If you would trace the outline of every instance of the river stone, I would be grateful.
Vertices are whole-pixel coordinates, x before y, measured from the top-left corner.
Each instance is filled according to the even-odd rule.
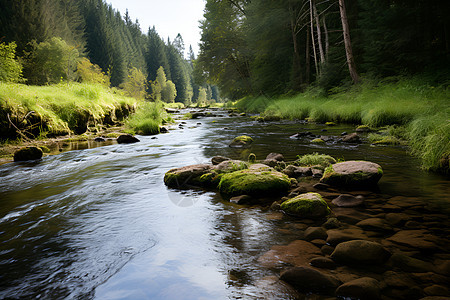
[[[218,186],[220,192],[231,196],[246,195],[255,197],[264,196],[268,197],[281,195],[287,193],[291,185],[289,177],[282,173],[276,171],[267,166],[259,164],[254,164],[249,169],[237,171],[223,175]]]
[[[338,219],[333,217],[334,218],[329,218],[322,226],[327,229],[333,229],[338,228],[342,225],[341,224]]]
[[[309,242],[302,240],[296,240],[287,245],[275,245],[267,252],[258,259],[258,262],[263,266],[267,268],[277,268],[287,265],[285,264],[296,266],[307,266],[311,259],[315,257],[322,256],[321,250],[316,246]]]
[[[335,277],[330,275],[327,275],[317,270],[313,269],[309,267],[295,267],[289,269],[281,274],[280,279],[288,283],[296,289],[300,291],[308,293],[309,292],[333,292],[339,284],[339,280]]]
[[[356,197],[352,195],[347,194],[343,194],[332,200],[332,204],[338,207],[354,207],[361,206],[364,202],[364,197],[362,196],[358,196]]]
[[[288,165],[282,172],[292,178],[295,178],[303,176],[311,176],[312,174],[311,168],[309,167],[299,167],[291,165]]]
[[[275,167],[278,166],[279,163],[280,162],[274,159],[266,159],[263,161],[261,162],[266,165],[271,167]]]
[[[213,165],[217,165],[221,163],[222,162],[229,160],[230,160],[232,159],[222,156],[214,156],[211,160],[211,161]]]
[[[297,196],[286,201],[281,204],[281,209],[288,214],[289,214],[304,218],[319,218],[324,217],[330,213],[330,210],[325,200],[317,193],[305,193]]]
[[[309,241],[317,239],[324,240],[326,240],[327,236],[326,230],[321,227],[309,227],[305,230],[304,235],[304,239]]]
[[[229,146],[231,147],[240,148],[244,148],[249,147],[253,140],[251,137],[243,135],[244,136],[239,136],[233,139]]]
[[[368,231],[385,232],[389,232],[393,231],[393,228],[384,219],[378,218],[368,218],[370,219],[363,220],[357,223],[356,226],[360,227],[364,230]]]
[[[381,291],[379,282],[375,279],[368,277],[365,277],[357,279],[345,283],[337,288],[336,292],[336,296],[345,298],[365,300],[376,300],[381,299]]]
[[[124,144],[135,143],[140,142],[140,140],[133,136],[129,134],[123,134],[125,135],[121,135],[117,138],[117,142],[120,144]]]
[[[101,137],[98,137],[94,138],[94,141],[97,142],[105,142],[106,141],[105,138]]]
[[[357,133],[352,133],[347,135],[342,138],[342,142],[349,143],[361,143],[360,137],[359,137]]]
[[[449,291],[448,288],[440,285],[434,285],[424,288],[424,292],[426,295],[433,296],[447,296],[449,295]]]
[[[391,256],[391,257],[389,261],[391,265],[402,270],[403,271],[408,272],[421,273],[425,273],[433,270],[434,269],[432,264],[400,253],[396,253]]]
[[[239,195],[241,196],[237,196],[230,198],[230,202],[235,203],[241,205],[245,205],[252,204],[258,199],[255,199],[247,195]]]
[[[14,153],[14,160],[15,162],[22,161],[34,160],[41,159],[43,155],[43,151],[39,148],[35,147],[25,147],[18,150]]]
[[[343,229],[331,229],[327,231],[327,243],[331,245],[336,245],[343,242],[354,240],[363,240],[367,238],[367,237],[364,233],[364,231],[358,228],[347,228]]]
[[[405,246],[422,250],[430,250],[437,249],[435,242],[436,238],[429,233],[425,230],[403,230],[398,232],[391,237],[387,239],[387,240],[397,244]]]
[[[161,126],[159,132],[164,134],[165,133],[169,133],[169,132],[168,128],[163,126],[162,128]]]
[[[164,177],[164,182],[167,186],[176,188],[180,188],[186,185],[201,185],[201,177],[209,173],[212,169],[212,165],[208,164],[195,164],[197,165],[192,165],[174,169],[169,170]]]
[[[284,156],[282,154],[278,153],[271,153],[267,155],[266,160],[273,160],[271,159],[278,161],[284,161]]]
[[[216,172],[221,173],[228,173],[240,170],[246,169],[248,168],[248,164],[246,162],[238,160],[226,160],[213,167]]]
[[[314,267],[325,269],[329,269],[331,270],[336,268],[336,265],[334,261],[328,258],[324,257],[315,257],[317,258],[313,258],[310,262],[310,264]]]
[[[331,256],[332,259],[337,262],[349,265],[359,266],[368,265],[378,265],[382,264],[388,260],[391,255],[381,244],[374,242],[362,240],[353,240],[338,244],[335,249]]]
[[[345,162],[337,163],[326,168],[324,175],[319,182],[335,186],[358,187],[371,186],[376,185],[380,178],[382,177],[383,173],[381,166],[375,163],[364,161],[349,161]]]

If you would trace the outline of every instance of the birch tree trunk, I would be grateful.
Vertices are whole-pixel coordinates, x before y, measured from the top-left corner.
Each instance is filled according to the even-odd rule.
[[[339,3],[341,19],[343,29],[344,43],[346,52],[347,62],[349,69],[350,75],[354,83],[358,83],[360,80],[359,76],[356,70],[356,67],[353,54],[352,49],[349,31],[348,21],[346,13],[345,5],[344,0],[339,0]]]
[[[324,14],[323,17],[323,24],[325,36],[325,52],[326,60],[328,60],[329,46],[329,35],[326,23],[326,19]]]
[[[323,48],[322,39],[321,29],[319,16],[317,10],[315,3],[313,6],[313,9],[315,20],[317,32],[318,48],[319,48],[320,60],[321,64],[324,64],[325,62],[325,57]]]

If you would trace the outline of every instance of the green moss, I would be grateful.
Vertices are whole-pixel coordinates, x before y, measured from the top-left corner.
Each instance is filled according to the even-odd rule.
[[[328,126],[336,126],[336,123],[334,122],[326,122],[325,125]]]
[[[257,162],[256,161],[256,155],[254,153],[250,153],[248,157],[248,162],[253,163]]]
[[[326,202],[318,193],[305,193],[307,194],[302,194],[286,201],[281,204],[281,209],[287,213],[307,218],[312,218],[323,217],[329,214],[331,211]]]
[[[264,196],[279,195],[287,192],[290,186],[290,181],[287,175],[274,171],[245,170],[242,170],[223,175],[218,186],[220,192],[233,196],[243,195],[258,196]]]
[[[44,153],[50,153],[51,151],[47,146],[43,145],[39,146],[39,147],[43,152]]]
[[[201,186],[208,187],[217,187],[223,174],[220,174],[214,171],[207,173],[202,175],[194,180],[194,182]]]
[[[393,136],[387,135],[389,136],[377,134],[371,134],[373,133],[369,134],[368,139],[372,144],[377,145],[398,145],[402,144],[402,141],[399,139]]]
[[[183,117],[182,119],[187,120],[194,118],[192,117],[194,116],[190,113],[186,113]]]
[[[321,144],[325,143],[325,141],[319,138],[317,138],[313,140],[312,139],[311,143],[316,144]]]
[[[239,136],[235,138],[234,139],[233,141],[239,142],[243,142],[247,143],[249,142],[253,142],[253,139],[251,137],[244,135],[240,136]]]

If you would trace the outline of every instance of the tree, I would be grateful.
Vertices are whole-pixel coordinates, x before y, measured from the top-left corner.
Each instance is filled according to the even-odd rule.
[[[184,57],[185,47],[184,41],[180,33],[178,33],[172,44],[180,55],[182,57]]]
[[[350,33],[345,5],[344,0],[339,0],[340,15],[341,17],[343,32],[345,49],[346,51],[347,64],[349,69],[350,75],[354,83],[358,83],[360,81],[359,76],[356,70],[356,66],[351,43],[350,37]]]
[[[72,74],[75,70],[79,54],[76,48],[69,45],[63,40],[61,38],[53,37],[48,41],[39,43],[34,45],[34,49],[28,58],[26,72],[28,76],[27,77],[31,83],[40,85],[47,84],[58,83],[63,80],[70,80]]]
[[[101,68],[97,65],[91,63],[88,59],[83,57],[78,61],[77,66],[77,70],[76,72],[78,76],[78,80],[85,83],[89,83],[98,84],[109,87],[110,85],[110,79],[108,75],[103,72]]]
[[[128,78],[126,82],[120,85],[121,88],[125,91],[127,96],[133,97],[137,99],[144,99],[144,98],[146,94],[147,86],[147,82],[146,77],[142,72],[142,71],[134,67],[127,72],[129,73]]]
[[[157,70],[156,80],[151,82],[152,94],[151,96],[155,102],[161,100],[165,102],[170,103],[174,102],[177,93],[175,85],[172,81],[166,79],[166,75],[162,66]]]
[[[23,68],[21,64],[16,58],[16,53],[15,55],[17,44],[12,42],[8,44],[4,43],[0,43],[0,82],[12,82],[16,83],[22,81],[22,70]]]

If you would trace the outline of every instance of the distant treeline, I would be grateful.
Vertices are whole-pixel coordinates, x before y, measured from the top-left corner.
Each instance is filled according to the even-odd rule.
[[[58,83],[62,80],[92,82],[121,88],[131,96],[140,98],[161,99],[170,102],[175,101],[187,104],[219,99],[217,87],[206,84],[196,85],[193,76],[193,65],[195,56],[190,46],[187,60],[184,58],[185,46],[180,34],[172,41],[164,41],[158,34],[155,27],[149,28],[147,34],[143,34],[138,20],[132,21],[127,11],[124,15],[102,0],[1,0],[0,5],[0,81],[19,82],[35,85]],[[166,81],[160,83],[162,77]]]
[[[334,87],[360,81],[361,76],[375,78],[397,76],[423,75],[435,83],[448,82],[450,66],[450,1],[443,0],[326,0],[206,0],[200,51],[195,72],[211,83],[218,84],[222,93],[231,98],[266,95],[270,97],[307,90],[312,83],[328,92]]]

